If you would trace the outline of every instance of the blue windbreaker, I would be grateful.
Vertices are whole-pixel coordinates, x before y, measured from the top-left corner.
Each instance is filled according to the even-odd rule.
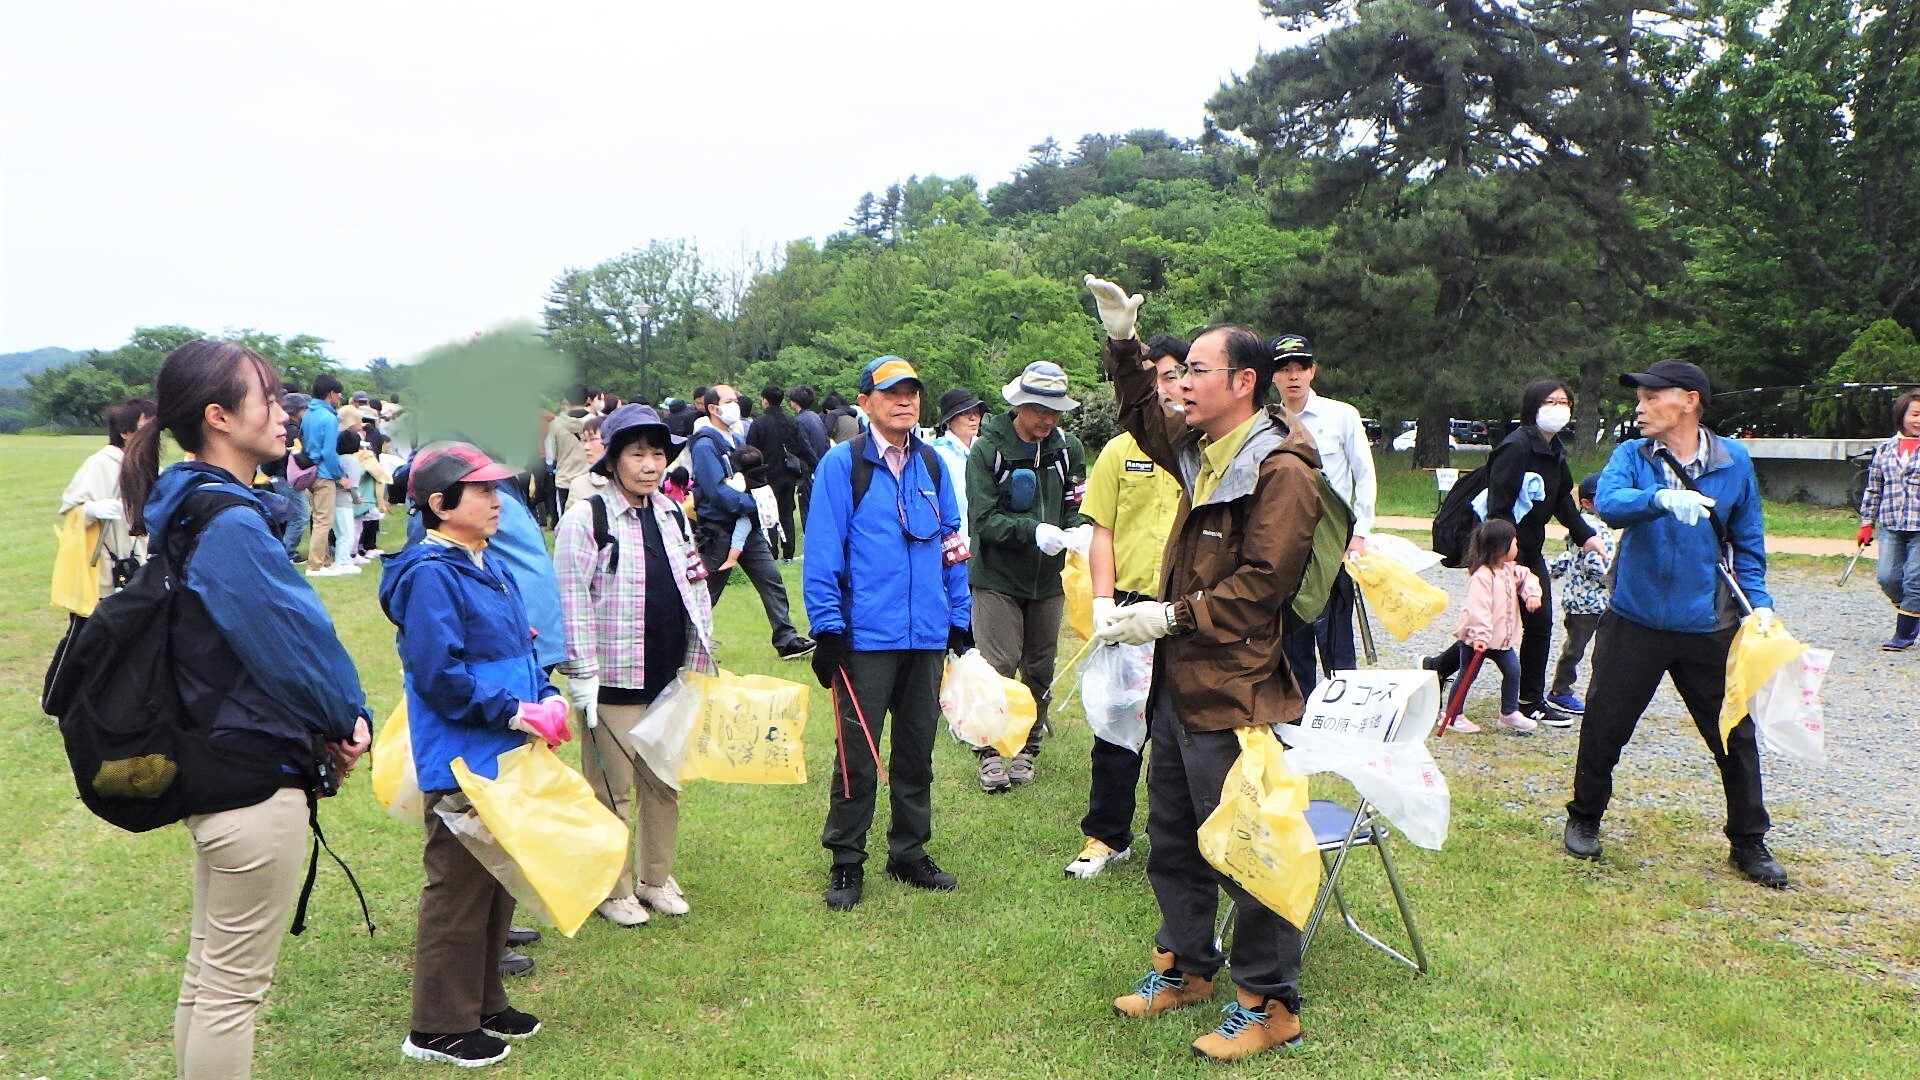
[[[301,422],[302,451],[317,465],[317,479],[335,480],[344,477],[344,470],[337,451],[338,421],[336,410],[326,401],[318,398],[311,400]]]
[[[537,633],[534,643],[535,656],[543,669],[551,669],[567,660],[564,627],[558,584],[544,534],[512,480],[501,480],[495,485],[500,501],[499,528],[487,547],[487,559],[499,562],[499,567],[514,583],[526,608],[528,621]],[[425,536],[425,527],[417,512],[408,514],[407,546],[417,545]]]
[[[961,529],[954,482],[929,476],[918,436],[909,436],[907,464],[899,481],[881,459],[878,439],[865,439],[866,455],[873,466],[869,490],[857,508],[852,505],[852,442],[834,445],[816,468],[804,540],[803,596],[812,632],[847,632],[851,626],[850,646],[854,651],[945,650],[950,629],[971,627],[971,604],[966,563],[943,567],[942,538]],[[930,540],[910,539],[907,531]]]
[[[496,777],[498,755],[526,743],[528,735],[508,728],[521,702],[536,702],[556,693],[536,661],[527,614],[511,576],[498,572],[498,560],[489,559],[486,569],[475,565],[464,549],[423,541],[386,560],[379,594],[383,610],[396,627],[408,712],[408,726],[419,786],[425,793],[457,789],[449,764],[460,757],[475,775]]]
[[[1615,450],[1598,481],[1596,508],[1602,519],[1618,530],[1611,609],[1623,617],[1653,629],[1683,633],[1709,633],[1722,628],[1716,609],[1718,539],[1710,522],[1686,526],[1653,502],[1669,470],[1653,456],[1658,444],[1643,438],[1624,443]],[[1711,512],[1725,525],[1732,545],[1735,576],[1753,607],[1772,607],[1772,599],[1766,589],[1763,510],[1749,454],[1734,441],[1702,433],[1709,440],[1706,472],[1695,482],[1702,493],[1717,501]]]

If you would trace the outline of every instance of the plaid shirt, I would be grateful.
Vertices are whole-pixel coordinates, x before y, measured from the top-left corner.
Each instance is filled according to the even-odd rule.
[[[1898,438],[1888,440],[1876,449],[1868,470],[1865,489],[1860,508],[1862,523],[1876,523],[1883,528],[1900,531],[1920,530],[1920,451],[1904,454],[1898,452]]]
[[[591,499],[572,503],[557,528],[554,555],[569,657],[559,668],[570,677],[597,677],[603,685],[629,689],[659,689],[644,687],[647,562],[640,511],[629,503],[617,485],[610,484],[597,496],[608,501],[608,527],[621,555],[616,573],[606,572],[611,553],[601,551],[594,539]],[[672,584],[678,589],[690,622],[683,667],[713,674],[711,601],[705,584],[688,581],[686,568],[700,557],[675,506],[658,493],[652,497],[652,508],[674,572]]]

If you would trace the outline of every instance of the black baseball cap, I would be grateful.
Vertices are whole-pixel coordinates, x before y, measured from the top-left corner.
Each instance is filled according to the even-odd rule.
[[[1269,344],[1276,368],[1291,362],[1303,362],[1308,366],[1313,366],[1316,362],[1307,337],[1297,333],[1285,333],[1272,339]]]
[[[1696,365],[1684,361],[1668,359],[1658,361],[1648,367],[1644,372],[1622,374],[1619,379],[1621,385],[1628,388],[1643,388],[1650,389],[1677,388],[1699,392],[1703,405],[1711,397],[1710,381],[1704,371]]]

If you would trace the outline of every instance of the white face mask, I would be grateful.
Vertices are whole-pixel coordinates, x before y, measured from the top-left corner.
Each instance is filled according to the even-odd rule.
[[[1569,406],[1561,405],[1544,405],[1539,408],[1536,415],[1536,426],[1546,435],[1553,435],[1565,429],[1571,421],[1571,411]]]
[[[741,409],[737,402],[729,401],[720,405],[720,414],[722,422],[729,427],[739,423],[741,419]]]

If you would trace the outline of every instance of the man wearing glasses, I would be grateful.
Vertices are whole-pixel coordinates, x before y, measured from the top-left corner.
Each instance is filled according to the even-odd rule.
[[[880,743],[886,718],[892,716],[887,876],[916,888],[950,892],[957,884],[924,850],[931,835],[930,788],[944,654],[971,648],[971,605],[956,495],[934,451],[917,437],[922,384],[908,361],[887,355],[869,363],[861,375],[858,402],[871,421],[868,430],[830,449],[817,466],[804,537],[803,598],[816,644],[812,662],[817,678],[835,697],[836,752],[822,842],[833,859],[824,901],[831,910],[850,910],[862,899],[867,834],[874,816]]]
[[[1151,460],[1177,476],[1184,491],[1164,554],[1159,598],[1117,608],[1099,623],[1095,642],[1157,642],[1149,701],[1148,875],[1162,917],[1146,975],[1112,1006],[1120,1017],[1145,1018],[1210,1000],[1215,975],[1227,960],[1213,942],[1220,889],[1238,905],[1230,968],[1237,995],[1217,1029],[1192,1043],[1195,1055],[1234,1061],[1299,1041],[1300,931],[1217,871],[1199,851],[1198,828],[1219,805],[1226,776],[1240,755],[1238,728],[1264,729],[1299,719],[1305,704],[1285,656],[1281,619],[1305,571],[1321,506],[1314,471],[1320,461],[1311,436],[1279,406],[1265,406],[1275,359],[1266,341],[1242,326],[1210,326],[1193,340],[1176,389],[1184,413],[1171,417],[1160,406],[1155,372],[1133,330],[1141,297],[1087,275],[1108,339],[1102,363],[1114,381],[1120,421]]]

